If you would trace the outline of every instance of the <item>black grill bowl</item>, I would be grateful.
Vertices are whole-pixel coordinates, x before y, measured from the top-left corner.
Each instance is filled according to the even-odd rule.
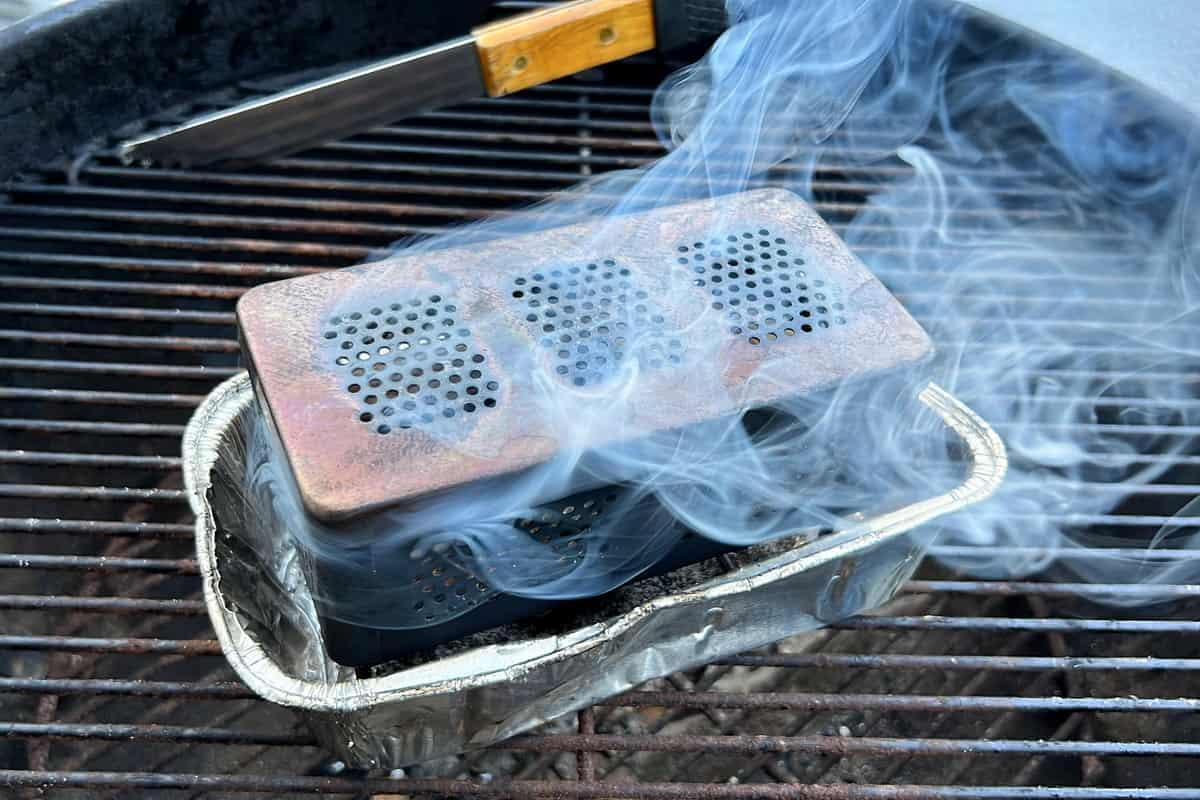
[[[321,68],[358,59],[380,57],[464,34],[487,11],[489,0],[463,0],[453,3],[352,0],[331,3],[316,0],[242,0],[215,3],[204,0],[79,0],[0,31],[0,75],[4,75],[5,91],[0,110],[6,128],[0,140],[0,180],[53,158],[72,157],[85,143],[164,110],[172,104],[193,99],[198,92],[273,73]]]

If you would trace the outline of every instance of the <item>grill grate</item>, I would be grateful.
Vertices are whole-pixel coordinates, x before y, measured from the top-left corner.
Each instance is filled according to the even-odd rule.
[[[645,164],[661,152],[647,120],[655,69],[637,61],[610,69],[604,82],[564,82],[515,96],[441,111],[238,174],[125,167],[104,151],[77,165],[47,167],[12,189],[0,212],[0,375],[0,571],[0,784],[50,788],[54,797],[217,797],[241,793],[531,797],[942,797],[1167,798],[1200,792],[1200,629],[1194,585],[1154,587],[1173,601],[1130,612],[1090,604],[1067,582],[969,580],[927,567],[887,609],[754,653],[672,676],[451,766],[451,779],[352,776],[326,758],[290,713],[255,700],[226,667],[203,614],[177,455],[182,426],[205,391],[237,368],[232,303],[253,284],[353,263],[396,239],[486,217],[559,192],[591,174]],[[1200,455],[1145,456],[1175,468],[1114,512],[1080,518],[1064,507],[1051,521],[1129,537],[1146,536],[1197,490]],[[1002,174],[1004,199],[1029,223],[1028,236],[1120,244],[1121,236],[1083,228],[1038,199],[1073,192],[1031,172]],[[865,165],[855,159],[814,179],[815,207],[841,231],[873,191],[911,172],[899,161]],[[928,288],[900,297],[925,325],[936,321],[936,295],[956,255],[949,244],[928,252]],[[1096,379],[1147,365],[1149,354],[1132,341],[1096,347]],[[1194,438],[1200,430],[1181,424],[1140,425],[1113,418],[1064,425]],[[1200,363],[1182,354],[1175,364],[1147,367],[1145,380],[1197,385]],[[1102,299],[1063,298],[1063,303],[1106,303],[1138,279],[1096,273]],[[867,244],[859,252],[886,282],[888,250]],[[784,323],[755,330],[730,316],[735,335],[787,335]],[[1107,594],[1136,600],[1149,590],[1132,583],[1104,587]],[[1117,545],[1065,555],[1082,561],[1121,551]],[[1037,299],[1054,285],[1033,274],[1027,289]],[[955,214],[954,224],[970,227],[987,209]],[[560,536],[561,521],[548,519],[533,535]],[[859,150],[870,146],[870,130],[853,136]],[[1197,558],[1199,552],[1173,551],[1159,558]],[[241,86],[246,96],[272,87],[266,83]],[[1100,493],[1109,485],[1097,480],[1077,487]],[[1136,400],[1113,396],[1114,409]]]

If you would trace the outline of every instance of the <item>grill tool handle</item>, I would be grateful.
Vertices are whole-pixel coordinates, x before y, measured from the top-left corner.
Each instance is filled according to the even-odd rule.
[[[655,48],[655,3],[651,0],[576,0],[501,20],[473,30],[485,91],[491,97],[504,95]]]
[[[578,0],[499,21],[473,30],[472,34],[477,44],[487,95],[499,96],[656,48],[666,54],[689,50],[713,40],[727,27],[723,0]]]
[[[501,96],[656,48],[666,53],[691,49],[719,35],[727,18],[720,0],[576,0],[508,18],[474,29],[470,35],[371,64],[199,117],[172,128],[154,132],[123,143],[118,150],[125,161],[156,161],[167,164],[240,166],[289,154],[424,111],[487,96]]]

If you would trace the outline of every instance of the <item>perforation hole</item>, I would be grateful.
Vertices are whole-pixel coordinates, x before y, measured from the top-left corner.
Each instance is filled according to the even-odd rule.
[[[501,385],[488,374],[488,359],[484,353],[471,349],[471,332],[457,317],[457,304],[436,294],[390,304],[386,307],[397,314],[386,316],[383,306],[332,316],[321,334],[323,345],[335,353],[334,366],[345,370],[343,387],[358,402],[357,418],[375,433],[385,435],[417,427],[457,425],[466,417],[497,406]],[[487,388],[471,385],[470,398],[459,391],[445,391],[442,385],[462,385],[469,381]],[[369,318],[363,327],[371,330],[370,335],[362,336],[358,325],[346,323]],[[372,392],[363,395],[363,375],[374,375],[366,384]],[[374,345],[373,352],[359,349],[365,344]],[[385,345],[376,345],[376,338],[390,342]],[[448,340],[453,336],[460,340],[452,344]],[[388,417],[385,425],[376,417]],[[446,329],[433,335],[436,328]],[[418,331],[431,331],[423,336]]]
[[[667,337],[666,318],[645,289],[638,286],[631,271],[612,258],[594,261],[515,278],[511,291],[512,300],[524,306],[522,316],[542,346],[555,356],[554,372],[565,382],[580,387],[599,384],[611,377],[629,355],[629,336],[636,336],[643,366],[656,370],[667,363],[682,364],[684,349],[681,340]]]
[[[586,535],[591,532],[594,524],[608,512],[618,499],[619,494],[611,490],[597,490],[590,492],[580,493],[536,508],[532,516],[514,520],[513,525],[522,530],[538,542],[548,547],[558,557],[560,563],[569,566],[579,562],[587,552]]]
[[[795,254],[785,237],[773,234],[766,226],[753,230],[728,234],[705,245],[696,243],[677,245],[681,261],[689,263],[688,258],[701,262],[694,269],[693,285],[707,288],[712,298],[711,307],[724,315],[729,333],[746,339],[751,345],[759,345],[848,323],[844,311],[845,305],[835,298],[824,280],[811,275],[804,259]]]
[[[409,592],[412,599],[407,607],[415,621],[432,624],[448,620],[485,602],[495,596],[495,591],[473,572],[474,560],[468,549],[461,545],[446,546],[440,545],[414,563]]]

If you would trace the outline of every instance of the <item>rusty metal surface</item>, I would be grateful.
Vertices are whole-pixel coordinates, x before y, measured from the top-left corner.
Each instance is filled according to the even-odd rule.
[[[662,339],[661,369],[644,354],[638,383],[620,392],[631,412],[627,417],[570,434],[580,449],[608,445],[616,431],[629,439],[717,418],[914,362],[932,351],[927,334],[806,203],[786,190],[761,190],[463,247],[438,250],[252,289],[237,304],[240,332],[255,388],[274,424],[307,508],[321,519],[340,519],[545,463],[561,448],[551,413],[559,404],[587,404],[564,379],[560,397],[545,399],[536,387],[541,371],[555,379],[555,368],[582,386],[585,379],[546,351],[587,332],[589,325],[570,321],[573,307],[611,336],[593,335],[593,346],[611,341],[608,359],[640,337]],[[439,428],[417,422],[401,431],[402,403],[427,398],[423,379],[387,377],[442,337],[479,361],[484,381],[499,387]],[[756,319],[730,324],[730,311],[709,292],[745,272],[750,283],[744,301],[755,299],[755,279],[778,282],[782,306]],[[427,297],[440,298],[435,307],[415,307]],[[426,422],[445,411],[441,402]],[[546,302],[541,316],[529,311]],[[367,382],[383,383],[374,394]]]

